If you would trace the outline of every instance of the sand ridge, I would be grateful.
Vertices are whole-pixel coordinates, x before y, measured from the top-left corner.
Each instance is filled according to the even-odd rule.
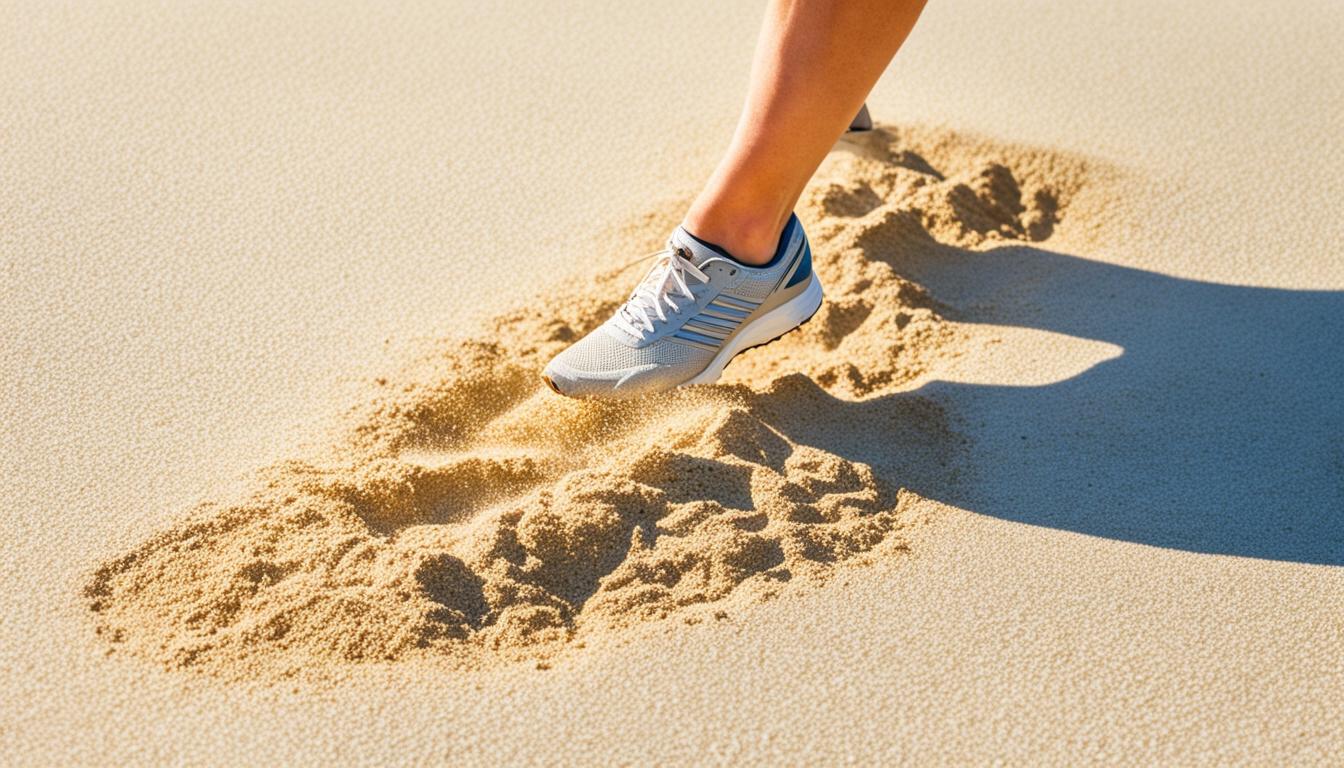
[[[618,404],[564,400],[540,385],[537,373],[549,357],[605,319],[639,275],[616,265],[658,245],[674,223],[679,203],[649,213],[606,244],[596,262],[614,265],[589,284],[572,284],[486,322],[478,334],[440,341],[404,368],[374,382],[368,398],[349,409],[330,443],[262,470],[244,498],[204,502],[178,523],[127,554],[99,566],[84,589],[99,633],[108,643],[164,665],[231,679],[319,674],[335,665],[428,656],[471,665],[498,659],[544,659],[593,635],[662,619],[713,620],[735,602],[765,599],[871,557],[897,557],[907,546],[901,532],[924,501],[908,480],[953,484],[959,440],[940,404],[904,391],[959,349],[960,337],[935,296],[900,276],[900,259],[913,252],[1046,239],[1091,171],[1081,159],[929,129],[884,129],[843,139],[809,187],[799,208],[829,298],[804,328],[732,362],[721,383]]]

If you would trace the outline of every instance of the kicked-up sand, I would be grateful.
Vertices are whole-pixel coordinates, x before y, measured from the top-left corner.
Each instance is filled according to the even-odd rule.
[[[1087,163],[1061,154],[972,140],[943,131],[881,128],[844,139],[807,191],[799,213],[812,231],[816,271],[832,297],[802,329],[734,361],[720,385],[615,403],[568,401],[541,385],[538,372],[550,357],[606,319],[646,264],[638,262],[533,298],[485,323],[476,336],[439,340],[401,371],[376,378],[373,393],[346,413],[325,451],[281,460],[261,472],[243,498],[205,501],[185,521],[99,568],[84,591],[105,641],[165,666],[228,677],[340,675],[343,665],[420,656],[476,665],[498,657],[544,659],[639,621],[711,621],[736,604],[768,598],[867,559],[900,557],[909,548],[901,529],[929,514],[929,502],[909,485],[953,487],[960,439],[937,401],[908,393],[942,358],[965,354],[965,339],[942,316],[937,298],[899,274],[900,260],[1047,239],[1061,216],[1088,215],[1068,205],[1090,177]],[[685,202],[649,212],[605,241],[604,263],[657,246]]]
[[[1344,386],[1344,141],[1344,13],[1333,3],[934,3],[869,100],[881,130],[841,140],[799,204],[828,300],[804,328],[736,358],[718,385],[613,405],[562,399],[540,385],[543,361],[602,320],[634,285],[729,139],[762,9],[757,3],[185,5],[11,3],[0,38],[0,514],[0,754],[5,764],[1335,764],[1344,749]]]

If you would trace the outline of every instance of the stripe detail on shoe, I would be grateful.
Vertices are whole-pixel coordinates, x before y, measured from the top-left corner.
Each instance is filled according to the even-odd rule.
[[[753,302],[749,300],[726,294],[719,294],[712,303],[724,305],[728,307],[749,312],[757,308],[761,302]]]
[[[707,312],[702,312],[690,319],[693,321],[705,325],[728,330],[735,329],[742,321],[738,318],[725,318],[713,315]]]
[[[697,334],[709,336],[716,339],[721,340],[731,333],[733,329],[713,326],[692,319],[687,321],[683,327]]]
[[[720,306],[713,303],[710,303],[699,313],[704,316],[709,316],[733,322],[739,322],[747,318],[750,314],[749,312]]]
[[[717,351],[721,344],[720,340],[700,335],[682,328],[668,338],[674,339],[684,343],[704,349],[713,351]]]

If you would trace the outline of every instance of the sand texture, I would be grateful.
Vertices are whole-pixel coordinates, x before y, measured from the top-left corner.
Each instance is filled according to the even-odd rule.
[[[165,665],[230,677],[336,674],[340,664],[431,655],[469,665],[493,657],[546,659],[568,644],[642,620],[713,620],[728,604],[765,599],[862,557],[897,557],[908,547],[901,533],[923,501],[909,484],[951,486],[959,440],[937,402],[901,393],[942,358],[963,351],[958,334],[944,322],[935,296],[897,274],[899,261],[921,253],[1045,239],[1086,177],[1085,163],[1056,154],[965,139],[946,132],[882,129],[844,140],[810,187],[800,214],[813,233],[817,273],[834,296],[804,328],[733,363],[722,384],[616,404],[565,400],[539,385],[538,371],[551,356],[604,320],[643,262],[535,299],[484,324],[476,336],[441,340],[396,374],[376,378],[373,394],[344,416],[329,447],[267,467],[241,501],[204,501],[187,520],[101,567],[84,590],[105,640]],[[680,202],[645,215],[608,241],[607,263],[659,242]]]
[[[933,2],[867,101],[881,132],[840,141],[799,204],[827,298],[804,328],[736,358],[718,385],[619,405],[568,401],[543,388],[537,374],[547,357],[605,318],[632,288],[717,163],[737,120],[764,5],[760,2],[585,0],[581,3],[10,1],[0,13],[0,757],[4,765],[1338,765],[1344,744],[1344,278],[1344,6],[1336,2]]]

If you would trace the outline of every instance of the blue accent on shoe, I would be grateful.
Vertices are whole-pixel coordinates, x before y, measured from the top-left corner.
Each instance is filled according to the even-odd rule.
[[[788,246],[792,239],[793,231],[796,229],[801,232],[801,223],[796,214],[792,214],[785,226],[778,242],[776,250],[770,262],[757,268],[765,269],[772,267],[780,261],[786,254]]]
[[[721,344],[722,340],[692,332],[683,328],[673,334],[673,337],[697,342],[710,345],[717,347]]]
[[[702,239],[683,227],[684,232],[699,244],[730,260],[752,269],[767,269],[776,265],[785,254],[795,227],[801,228],[801,224],[796,215],[792,214],[784,227],[779,239],[776,250],[771,260],[763,265],[750,265],[742,262],[733,256],[720,246]]]
[[[812,273],[810,244],[805,241],[803,250],[800,262],[796,268],[793,275],[785,285],[784,288],[788,288],[801,282]]]

